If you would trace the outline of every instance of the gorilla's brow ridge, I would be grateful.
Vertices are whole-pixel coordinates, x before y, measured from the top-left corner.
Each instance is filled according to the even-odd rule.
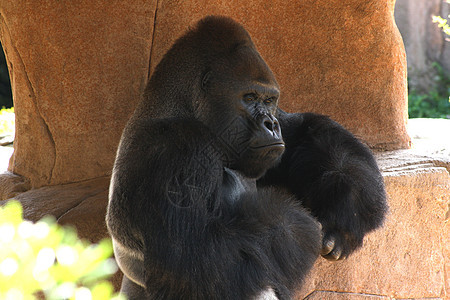
[[[267,96],[267,95],[279,97],[280,93],[279,89],[275,87],[274,87],[272,83],[265,83],[258,81],[254,81],[253,83],[246,88],[248,92],[254,93],[258,96]]]

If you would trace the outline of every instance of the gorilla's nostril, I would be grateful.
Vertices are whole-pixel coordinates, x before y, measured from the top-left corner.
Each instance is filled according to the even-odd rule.
[[[275,131],[279,131],[280,130],[279,123],[275,120],[274,119],[273,126],[273,130]]]
[[[264,122],[264,126],[271,131],[273,131],[274,127],[273,129],[274,125],[273,122],[272,122],[268,120],[267,120],[265,121]]]

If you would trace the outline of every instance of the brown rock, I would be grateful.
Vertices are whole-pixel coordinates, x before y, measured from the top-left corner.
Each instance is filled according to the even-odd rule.
[[[392,149],[409,147],[409,140],[405,128],[407,115],[406,94],[406,61],[401,39],[392,18],[394,1],[374,0],[237,1],[154,1],[134,0],[117,3],[81,0],[70,4],[55,0],[39,2],[0,0],[0,38],[5,50],[12,82],[17,127],[14,153],[8,170],[30,180],[31,187],[60,184],[85,180],[109,174],[121,132],[146,83],[149,69],[153,69],[174,40],[190,25],[207,14],[222,14],[231,16],[245,25],[252,35],[263,56],[275,72],[282,89],[282,107],[289,111],[313,111],[330,115],[374,147]]]
[[[16,121],[15,151],[10,163],[9,170],[30,179],[32,187],[65,183],[89,179],[110,174],[115,153],[122,130],[137,101],[147,81],[149,55],[152,41],[153,19],[156,2],[137,0],[114,3],[108,1],[94,2],[85,0],[71,3],[56,0],[39,2],[0,0],[0,37],[5,50],[12,82]]]
[[[392,298],[383,296],[357,293],[342,292],[326,291],[316,291],[306,297],[305,299],[310,300],[389,300]]]
[[[35,222],[47,215],[53,215],[60,223],[77,225],[81,237],[97,241],[96,237],[107,237],[106,227],[104,223],[107,201],[107,197],[109,185],[109,176],[81,182],[55,186],[48,186],[37,189],[33,189],[13,197],[22,203],[24,214],[24,218]],[[78,222],[72,221],[71,214],[77,214],[78,218]],[[79,206],[84,208],[84,214],[79,214]],[[89,203],[92,206],[87,210],[85,202]],[[102,232],[97,235],[97,231]]]
[[[13,197],[26,191],[30,189],[30,185],[28,180],[24,177],[8,172],[0,174],[0,200],[5,200]]]

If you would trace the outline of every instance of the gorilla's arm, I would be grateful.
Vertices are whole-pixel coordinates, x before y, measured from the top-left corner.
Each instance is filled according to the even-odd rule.
[[[356,249],[362,245],[363,238],[366,233],[380,226],[383,222],[387,207],[383,180],[371,151],[350,133],[337,123],[325,116],[311,113],[304,113],[290,114],[279,110],[278,116],[286,146],[286,150],[279,165],[269,171],[260,181],[259,185],[274,185],[283,186],[295,194],[305,207],[309,208],[322,224],[324,237],[323,239],[322,254],[326,258],[334,260],[346,257]]]
[[[124,273],[146,289],[153,299],[248,299],[265,289],[272,287],[282,299],[287,299],[303,278],[317,257],[320,247],[320,231],[318,223],[296,203],[283,194],[269,188],[232,194],[238,187],[234,186],[237,177],[225,179],[228,173],[224,171],[219,153],[215,151],[214,139],[208,130],[194,121],[173,120],[169,122],[159,121],[131,128],[122,141],[119,152],[113,174],[107,222],[115,244],[115,254]],[[135,296],[144,299],[146,295]]]

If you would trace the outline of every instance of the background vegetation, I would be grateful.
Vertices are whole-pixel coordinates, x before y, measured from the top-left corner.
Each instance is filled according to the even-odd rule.
[[[440,65],[433,62],[433,66],[436,70],[438,74],[435,79],[436,85],[427,92],[429,93],[418,93],[413,89],[409,89],[408,102],[408,110],[410,118],[445,118],[450,119],[450,76],[446,74]]]
[[[0,207],[0,299],[8,300],[47,299],[73,299],[77,300],[104,299],[123,299],[125,297],[113,294],[113,285],[106,279],[117,271],[117,266],[111,256],[113,251],[110,239],[103,240],[98,244],[92,245],[85,241],[79,239],[74,229],[59,226],[52,217],[47,217],[36,223],[24,220],[22,214],[22,207],[19,202],[11,201]]]
[[[0,110],[0,140],[2,136],[9,135],[14,136],[15,128],[15,121],[14,108],[5,108]]]

